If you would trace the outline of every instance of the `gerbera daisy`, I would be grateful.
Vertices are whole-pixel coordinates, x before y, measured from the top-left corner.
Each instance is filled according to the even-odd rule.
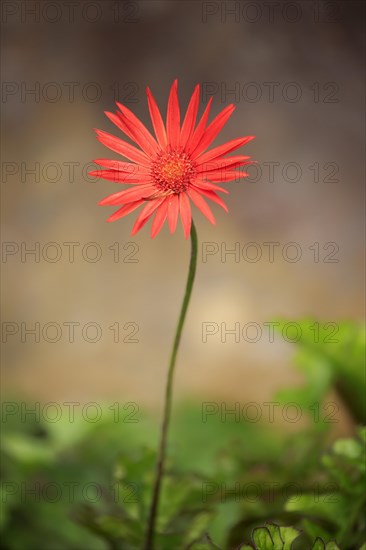
[[[204,197],[213,201],[227,211],[227,206],[216,192],[229,193],[216,183],[232,181],[248,175],[235,169],[248,163],[249,156],[224,156],[250,141],[254,136],[241,137],[206,151],[228,120],[236,107],[232,104],[227,106],[207,125],[212,99],[211,97],[197,126],[196,122],[199,104],[200,86],[196,86],[189,103],[182,125],[180,123],[180,109],[178,97],[178,83],[175,79],[170,91],[165,125],[152,92],[147,88],[147,99],[155,137],[127,107],[117,102],[118,110],[115,114],[105,113],[112,122],[138,146],[138,148],[104,131],[96,130],[98,140],[114,152],[118,153],[132,162],[104,159],[97,159],[93,162],[104,168],[90,172],[91,175],[123,184],[132,184],[130,188],[110,195],[100,201],[100,205],[118,205],[119,209],[110,216],[107,221],[112,222],[143,206],[132,229],[132,235],[136,234],[155,213],[150,236],[155,237],[167,219],[172,234],[175,231],[179,214],[182,222],[185,237],[189,238],[192,219],[190,200],[215,225],[215,219],[211,210]]]

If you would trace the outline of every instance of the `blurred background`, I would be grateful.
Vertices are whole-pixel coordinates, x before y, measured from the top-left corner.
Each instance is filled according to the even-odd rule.
[[[312,317],[322,323],[363,318],[363,151],[362,2],[217,2],[148,0],[118,2],[105,0],[101,2],[75,2],[74,8],[62,2],[4,2],[3,13],[3,207],[3,321],[10,323],[3,328],[3,391],[39,400],[132,399],[154,409],[161,403],[162,385],[187,271],[189,244],[184,241],[181,226],[173,237],[165,227],[157,239],[151,241],[147,227],[133,238],[129,237],[135,214],[110,225],[104,222],[113,209],[98,207],[97,202],[117,188],[114,184],[87,176],[95,157],[118,158],[95,139],[93,127],[119,134],[102,112],[115,110],[115,98],[130,107],[150,129],[144,87],[150,86],[164,114],[171,81],[178,77],[180,101],[184,110],[196,83],[202,83],[202,107],[213,94],[212,117],[231,101],[237,105],[236,112],[215,143],[245,135],[258,136],[242,151],[258,161],[247,179],[227,185],[229,214],[214,206],[218,226],[212,228],[196,210],[195,217],[201,248],[196,284],[179,357],[175,392],[180,395],[215,396],[242,400],[266,398],[285,381],[299,380],[291,365],[293,347],[280,335],[272,344],[264,323],[278,316],[293,319]],[[213,323],[208,330],[218,331],[203,341],[204,323]],[[222,335],[236,326],[241,335]],[[70,342],[71,322],[75,324],[74,342]],[[246,323],[254,323],[246,338]],[[266,243],[273,243],[273,257]],[[34,328],[39,336],[26,333]]]

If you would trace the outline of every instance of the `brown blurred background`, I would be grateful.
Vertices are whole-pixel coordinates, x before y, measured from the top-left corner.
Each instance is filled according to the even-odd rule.
[[[161,402],[165,372],[186,277],[189,249],[180,229],[172,237],[166,228],[152,241],[146,226],[136,237],[129,237],[135,214],[113,224],[104,223],[112,209],[97,206],[100,199],[117,189],[113,183],[87,178],[90,160],[100,157],[118,158],[95,140],[94,127],[119,135],[102,112],[114,110],[114,99],[118,97],[150,127],[144,89],[150,85],[164,114],[170,83],[178,77],[181,106],[185,109],[195,83],[203,83],[202,108],[210,92],[214,95],[212,116],[232,101],[238,107],[216,143],[242,135],[257,135],[242,154],[249,154],[260,163],[247,180],[227,185],[229,214],[213,206],[218,225],[214,227],[196,211],[195,220],[201,244],[209,241],[216,253],[203,260],[201,251],[196,281],[180,351],[175,388],[178,396],[260,401],[270,398],[276,388],[302,381],[293,367],[294,346],[277,336],[272,344],[263,323],[280,316],[295,320],[308,316],[323,322],[362,318],[364,297],[363,183],[364,179],[363,63],[363,2],[219,2],[151,0],[133,1],[3,2],[3,73],[3,207],[3,393],[43,401],[134,401],[155,409]],[[232,334],[222,343],[221,322],[229,329],[255,322],[262,332],[258,342],[236,341]],[[202,323],[216,323],[220,331],[202,342]],[[239,242],[240,257],[221,255],[221,250],[231,249]],[[268,242],[277,243],[273,262],[269,261]],[[39,322],[39,338],[25,332]],[[296,262],[289,261],[299,249],[302,257]],[[74,342],[70,342],[71,323],[75,323]],[[118,322],[120,343],[114,342]],[[255,250],[263,255],[254,263]],[[39,247],[35,255],[24,252]],[[71,246],[76,256],[70,262]]]

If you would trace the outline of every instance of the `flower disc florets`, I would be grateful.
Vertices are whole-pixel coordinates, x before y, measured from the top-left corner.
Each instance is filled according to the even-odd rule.
[[[178,149],[164,151],[159,154],[157,158],[153,163],[151,173],[152,180],[158,189],[165,192],[178,193],[184,192],[196,175],[195,163],[191,159],[188,154],[183,151]]]

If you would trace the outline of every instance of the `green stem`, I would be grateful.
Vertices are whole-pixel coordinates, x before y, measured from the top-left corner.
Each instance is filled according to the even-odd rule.
[[[165,394],[164,410],[161,430],[160,443],[156,467],[155,479],[151,504],[144,546],[144,550],[153,550],[155,527],[157,515],[162,482],[163,479],[166,455],[167,439],[172,407],[172,394],[174,373],[177,354],[179,347],[182,331],[191,294],[195,276],[197,261],[197,233],[192,220],[191,233],[191,255],[188,275],[185,292],[174,340],[169,366]]]

